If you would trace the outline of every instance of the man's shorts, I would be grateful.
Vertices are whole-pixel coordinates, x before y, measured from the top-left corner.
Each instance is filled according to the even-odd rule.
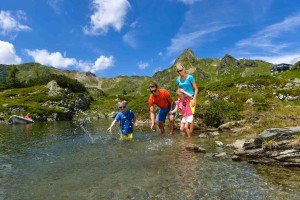
[[[129,133],[131,134],[121,134],[120,139],[120,140],[133,139],[133,133]]]
[[[168,108],[159,108],[159,112],[158,112],[156,120],[161,122],[165,122],[166,118],[166,117],[170,111],[170,106],[166,107]],[[172,114],[175,119],[176,114],[174,113]],[[175,105],[174,103],[174,107],[175,109]]]
[[[191,116],[186,116],[182,118],[181,123],[192,123],[193,121],[193,115],[189,115]]]

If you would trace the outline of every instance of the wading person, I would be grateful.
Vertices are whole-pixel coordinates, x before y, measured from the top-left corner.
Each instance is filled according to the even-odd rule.
[[[186,92],[192,95],[192,99],[190,102],[190,104],[193,114],[195,114],[196,102],[196,100],[198,92],[198,88],[196,84],[195,79],[192,75],[186,73],[185,69],[183,65],[178,65],[176,69],[179,76],[176,80],[176,84],[178,85],[178,89],[182,89]],[[194,126],[194,119],[190,126],[190,129],[193,134]]]
[[[180,126],[180,131],[183,136],[187,136],[189,139],[192,135],[192,133],[189,126],[193,121],[193,114],[190,105],[190,101],[192,98],[191,94],[190,94],[186,92],[182,89],[178,89],[176,93],[177,96],[179,100],[175,102],[176,105],[174,110],[170,111],[170,115],[171,114],[175,113],[180,109],[182,113],[182,118]],[[187,95],[186,97],[184,96]]]
[[[131,110],[127,110],[126,105],[127,107],[127,101],[125,101],[123,100],[118,102],[118,107],[120,111],[116,116],[114,120],[111,124],[109,128],[107,129],[111,134],[112,132],[112,128],[117,121],[120,121],[121,136],[120,137],[121,140],[126,139],[132,139],[133,137],[133,129],[134,123],[136,127],[137,126],[135,114]]]
[[[158,105],[159,109],[157,116],[158,126],[160,130],[160,133],[163,134],[165,133],[164,124],[167,116],[168,114],[169,116],[170,125],[169,127],[171,136],[173,134],[174,128],[174,119],[175,113],[174,115],[169,115],[170,109],[173,108],[173,101],[171,96],[169,92],[165,89],[158,89],[158,85],[154,82],[149,85],[149,89],[152,94],[150,96],[148,102],[150,108],[151,130],[154,130],[155,122],[155,116],[154,105]]]

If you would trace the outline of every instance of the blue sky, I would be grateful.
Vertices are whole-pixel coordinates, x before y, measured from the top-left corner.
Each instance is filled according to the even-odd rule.
[[[284,62],[292,64],[300,60],[300,1],[296,0],[8,0],[0,0],[0,64],[17,64],[31,62],[38,62],[44,65],[66,70],[91,71],[99,77],[114,77],[120,75],[146,75],[151,76],[156,72],[170,67],[176,58],[187,48],[191,48],[198,58],[221,58],[227,53],[237,58],[261,59],[275,64]]]

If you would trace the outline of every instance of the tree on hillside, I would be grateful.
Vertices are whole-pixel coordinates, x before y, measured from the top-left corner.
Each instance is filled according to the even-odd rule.
[[[15,66],[13,66],[9,71],[8,76],[6,78],[5,84],[4,84],[6,88],[17,88],[22,87],[22,83],[17,79],[17,74],[18,74],[20,70]]]
[[[16,77],[19,72],[19,69],[15,66],[14,66],[10,69],[9,74],[7,78],[7,81],[13,81],[11,82],[16,83],[17,79]]]

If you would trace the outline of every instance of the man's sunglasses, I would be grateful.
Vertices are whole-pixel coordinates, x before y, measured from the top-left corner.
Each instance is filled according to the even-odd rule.
[[[154,93],[158,90],[156,89],[154,90],[150,90],[151,93]]]
[[[119,109],[123,109],[126,108],[126,105],[122,105],[124,106],[118,106]]]
[[[177,73],[179,73],[183,71],[183,69],[179,70],[177,70]]]

